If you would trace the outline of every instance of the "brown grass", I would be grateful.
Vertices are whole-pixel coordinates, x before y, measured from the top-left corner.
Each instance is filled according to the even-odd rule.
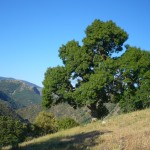
[[[92,150],[149,150],[150,148],[150,109],[145,109],[147,110],[139,111],[135,112],[110,118],[110,119],[106,120],[106,124],[102,124],[102,121],[98,121],[93,123],[63,131],[53,134],[38,138],[28,142],[21,143],[20,145],[20,149],[23,150],[78,150],[83,149]]]
[[[134,112],[129,114],[123,115],[121,115],[117,117],[111,118],[107,123],[107,129],[114,131],[109,134],[105,135],[98,139],[97,140],[97,141],[103,139],[104,142],[94,147],[94,149],[107,150],[113,150],[111,149],[118,150],[149,150],[150,148],[150,109],[146,109],[148,110]]]

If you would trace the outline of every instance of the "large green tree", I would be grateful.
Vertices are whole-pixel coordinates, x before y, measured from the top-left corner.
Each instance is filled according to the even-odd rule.
[[[85,32],[86,36],[82,39],[83,44],[81,45],[75,40],[70,41],[66,44],[61,46],[59,50],[59,55],[62,60],[64,65],[51,68],[48,68],[45,74],[45,78],[43,82],[44,87],[43,90],[43,105],[47,107],[51,107],[54,103],[55,104],[59,103],[63,101],[67,101],[73,107],[86,106],[91,109],[91,115],[98,117],[102,116],[102,113],[105,109],[103,104],[110,100],[110,95],[114,94],[112,89],[114,89],[114,76],[116,73],[116,69],[118,65],[115,60],[115,58],[111,58],[112,54],[122,51],[122,47],[125,41],[127,40],[128,36],[126,32],[115,24],[114,22],[110,21],[104,22],[99,20],[95,20],[91,25],[86,28]]]

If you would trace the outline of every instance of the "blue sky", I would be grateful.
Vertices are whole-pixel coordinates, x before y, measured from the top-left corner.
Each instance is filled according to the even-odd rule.
[[[87,26],[91,24],[95,19],[99,19],[103,21],[113,20],[119,26],[125,30],[129,34],[129,38],[126,43],[130,44],[130,45],[139,47],[145,50],[150,50],[150,0],[81,0],[0,0],[0,69],[0,76],[7,77],[12,77],[18,79],[26,80],[41,86],[44,79],[44,74],[48,67],[52,67],[54,66],[61,65],[61,61],[58,56],[58,50],[61,45],[66,43],[70,40],[74,39],[81,42],[83,37],[85,36],[84,32]]]

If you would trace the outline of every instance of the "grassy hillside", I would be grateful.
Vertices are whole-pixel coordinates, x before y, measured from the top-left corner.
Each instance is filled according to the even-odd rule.
[[[20,150],[71,150],[69,149],[76,150],[84,149],[103,150],[149,150],[150,146],[150,109],[146,109],[146,110],[139,111],[131,113],[109,118],[108,120],[105,120],[105,122],[99,121],[67,130],[59,132],[58,133],[45,136],[35,139],[31,140],[33,141],[25,142],[20,144]]]

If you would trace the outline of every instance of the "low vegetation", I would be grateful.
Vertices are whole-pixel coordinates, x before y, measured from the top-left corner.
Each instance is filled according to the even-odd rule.
[[[64,118],[57,121],[57,126],[58,130],[63,130],[71,128],[78,126],[79,126],[79,122],[78,124],[74,119],[70,118]]]
[[[39,129],[40,130],[41,130],[39,134],[43,134],[44,135],[49,133],[53,133],[57,131],[57,123],[55,118],[53,114],[46,112],[42,111],[42,113],[41,111],[37,117],[36,117],[34,125],[35,124]]]
[[[2,146],[11,145],[14,147],[16,147],[17,146],[19,142],[23,142],[25,139],[27,135],[27,126],[21,122],[13,119],[9,117],[4,116],[0,116],[0,128],[1,126],[0,135],[0,149]]]
[[[10,117],[4,116],[0,116],[0,127],[2,128],[0,132],[0,148],[4,146],[6,146],[10,145],[12,148],[13,149],[17,149],[18,145],[18,143],[31,140],[36,137],[45,136],[43,135],[55,133],[61,130],[63,130],[75,127],[79,125],[74,119],[70,118],[56,119],[54,115],[52,113],[44,111],[41,111],[37,117],[35,119],[34,124],[27,123],[23,123],[20,121],[13,119]]]
[[[53,133],[58,132],[58,131],[67,129],[75,127],[79,125],[79,123],[77,123],[74,119],[70,118],[66,118],[58,119],[50,112],[43,111],[41,112],[40,112],[38,116],[35,119],[34,125],[37,129],[38,127],[38,135],[45,135],[49,133]]]
[[[150,109],[145,109],[147,110],[138,111],[130,113],[112,117],[107,120],[106,119],[104,124],[102,121],[99,121],[85,125],[76,127],[71,129],[58,132],[54,134],[50,134],[30,141],[19,144],[19,149],[22,150],[56,150],[71,150],[69,149],[76,150],[82,149],[99,150],[149,150],[150,144],[150,113]],[[9,150],[8,146],[5,150]]]

